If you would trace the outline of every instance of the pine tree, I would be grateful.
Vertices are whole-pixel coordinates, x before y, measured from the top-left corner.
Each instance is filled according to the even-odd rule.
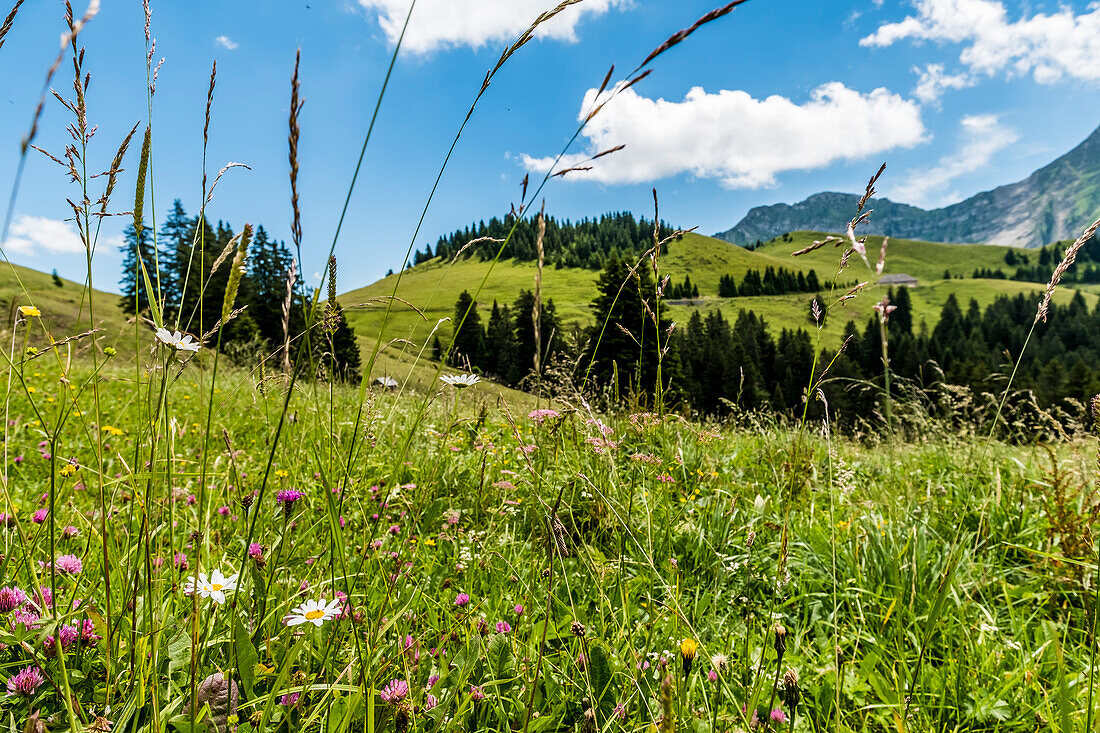
[[[450,357],[451,363],[455,365],[464,365],[467,361],[472,366],[479,366],[483,354],[484,334],[476,304],[468,292],[464,290],[460,295],[455,305],[453,322],[455,331],[453,336]]]
[[[589,347],[586,361],[590,364],[591,376],[596,382],[614,386],[622,397],[633,391],[640,396],[653,396],[657,389],[659,348],[658,329],[649,314],[660,306],[653,299],[654,288],[649,268],[641,267],[632,273],[628,263],[616,254],[611,257],[597,282],[598,294],[592,305],[596,323],[590,331]],[[649,312],[643,303],[643,299],[649,301]],[[660,343],[664,343],[666,337],[662,330]]]
[[[152,232],[143,227],[140,238],[131,224],[124,232],[124,242],[120,247],[123,256],[122,275],[120,282],[121,297],[120,304],[125,313],[144,312],[149,306],[149,295],[146,287],[145,274],[156,288],[156,260],[153,255]],[[141,272],[144,264],[145,273]]]

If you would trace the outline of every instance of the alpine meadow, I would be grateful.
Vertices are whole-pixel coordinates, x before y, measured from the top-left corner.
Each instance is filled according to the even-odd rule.
[[[917,0],[817,11],[802,0],[738,0],[700,12],[694,2],[419,0],[251,4],[122,0],[11,1],[0,27],[0,83],[5,99],[0,182],[11,181],[0,232],[0,347],[5,387],[0,512],[0,729],[20,732],[625,733],[1100,731],[1100,130],[1025,179],[962,198],[998,150],[1053,151],[1008,134],[1000,116],[964,117],[975,151],[893,179],[892,154],[912,162],[940,133],[930,120],[964,94],[1009,105],[1011,84],[1058,85],[1067,99],[1100,80],[1100,9],[1007,12],[1001,0]],[[739,26],[801,13],[847,28],[875,12],[910,13],[846,48],[834,39],[807,54],[868,53],[866,93],[823,82],[802,105],[761,77],[741,91],[706,92],[716,68],[738,74],[738,60],[700,52]],[[924,53],[964,44],[955,73],[926,66],[911,96],[886,90],[886,47],[909,39]],[[742,218],[702,231],[695,199],[754,195]],[[534,106],[561,76],[585,102],[559,115]],[[565,120],[536,139],[558,147],[546,158],[514,151],[514,135]],[[1033,35],[1065,20],[1066,62]],[[859,181],[855,193],[804,193],[832,174]],[[174,53],[204,58],[202,80],[171,73]],[[693,86],[683,101],[644,96],[671,78]],[[450,99],[459,86],[462,111],[439,122],[434,94]],[[781,71],[808,91],[812,60]],[[318,16],[338,27],[317,38],[298,18]],[[611,52],[628,54],[609,69],[578,68]],[[730,57],[781,53],[730,41]],[[1096,116],[1078,102],[1049,116]],[[50,51],[43,69],[26,59],[31,47]],[[218,115],[227,96],[248,114]],[[471,58],[487,68],[457,84]],[[116,51],[132,41],[145,51],[133,59]],[[157,50],[158,32],[182,43]]]

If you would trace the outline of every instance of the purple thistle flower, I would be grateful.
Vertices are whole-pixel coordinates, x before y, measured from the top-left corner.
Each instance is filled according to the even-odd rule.
[[[26,602],[27,598],[26,594],[17,587],[9,586],[0,588],[0,613],[7,613],[21,606]]]
[[[291,489],[286,490],[280,490],[276,495],[276,502],[280,504],[291,505],[298,500],[304,495],[299,491]]]
[[[262,544],[253,542],[249,545],[248,554],[253,560],[262,559],[263,555],[264,547]]]
[[[399,703],[407,697],[409,693],[408,683],[405,680],[393,679],[383,688],[380,694],[382,700],[388,703],[395,704]]]
[[[19,695],[29,698],[34,695],[36,691],[45,681],[38,667],[32,665],[25,668],[15,675],[8,679],[7,684],[8,696]]]

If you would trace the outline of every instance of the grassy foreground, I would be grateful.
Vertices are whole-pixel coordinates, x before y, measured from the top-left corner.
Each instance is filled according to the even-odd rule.
[[[205,353],[184,364],[161,345],[138,385],[132,368],[103,368],[95,403],[87,364],[65,367],[49,354],[15,367],[7,394],[1,668],[9,693],[0,707],[13,726],[36,715],[53,730],[421,731],[674,730],[1083,730],[1093,701],[1091,635],[1095,604],[1090,530],[1095,506],[1085,477],[1096,446],[1075,443],[1059,449],[1013,448],[929,428],[924,444],[861,446],[831,437],[817,425],[803,431],[751,419],[724,428],[649,414],[595,415],[582,405],[520,406],[480,385],[373,394],[322,384],[299,385],[288,397],[282,379],[221,370],[215,385]]]

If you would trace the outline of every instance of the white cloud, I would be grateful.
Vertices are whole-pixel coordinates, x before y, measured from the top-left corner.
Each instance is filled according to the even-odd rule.
[[[941,206],[962,198],[958,193],[947,188],[955,179],[975,171],[988,164],[995,154],[1018,140],[1018,135],[1014,130],[1002,124],[997,115],[974,115],[961,118],[962,142],[957,151],[942,158],[933,168],[911,172],[904,181],[889,192],[890,197],[898,201],[926,207]]]
[[[975,81],[971,75],[965,73],[953,74],[945,74],[943,64],[928,64],[923,70],[915,67],[913,71],[919,75],[919,80],[913,93],[918,99],[927,104],[938,104],[939,99],[944,91],[962,89],[973,85]]]
[[[239,47],[238,43],[234,41],[226,35],[220,35],[215,40],[216,44],[230,51],[235,50]]]
[[[4,248],[10,252],[28,255],[37,255],[47,253],[84,253],[84,245],[75,229],[70,223],[59,220],[25,215],[19,215],[13,222]]]
[[[557,0],[418,0],[401,48],[421,55],[440,48],[468,46],[476,49],[490,43],[507,43],[526,30],[539,14],[555,6]],[[577,24],[584,15],[601,15],[616,6],[625,6],[630,0],[587,0],[581,4],[568,8],[539,28],[536,37],[575,41]],[[409,0],[358,0],[360,6],[369,11],[377,12],[378,22],[390,43],[395,43],[400,36],[409,8]]]
[[[839,160],[861,158],[899,147],[911,147],[926,139],[919,105],[881,88],[865,94],[850,89],[836,81],[816,88],[805,103],[799,104],[779,95],[757,100],[744,91],[724,90],[711,94],[698,87],[692,88],[682,102],[645,98],[629,88],[608,104],[583,132],[590,142],[590,153],[569,155],[558,168],[577,164],[593,153],[625,143],[623,150],[592,162],[593,170],[568,175],[566,179],[621,183],[646,182],[686,172],[705,178],[717,178],[730,188],[755,188],[774,184],[778,172],[819,168]],[[554,159],[524,156],[522,161],[529,170],[545,172]],[[591,107],[597,91],[591,88],[585,95],[581,116]]]
[[[1076,14],[1068,6],[1052,14],[1039,13],[1010,22],[1005,5],[998,0],[915,0],[916,13],[898,22],[883,24],[874,33],[860,40],[862,46],[886,47],[902,40],[928,40],[964,44],[959,59],[971,72],[991,76],[1000,72],[1021,76],[1031,74],[1038,83],[1051,83],[1065,76],[1078,79],[1100,80],[1100,3],[1090,4],[1088,13]]]

